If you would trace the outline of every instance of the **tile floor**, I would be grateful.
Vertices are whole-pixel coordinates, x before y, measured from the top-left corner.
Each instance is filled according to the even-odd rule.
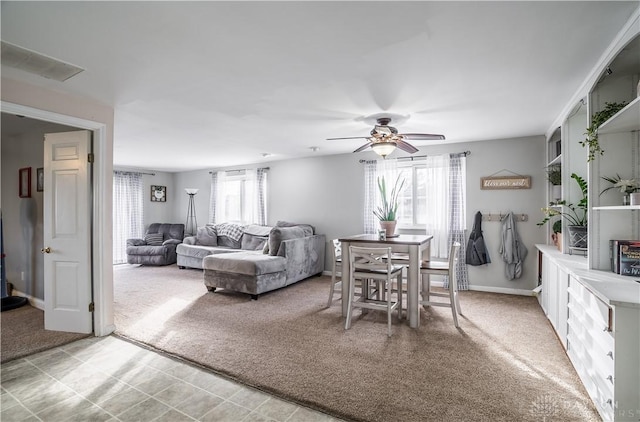
[[[3,364],[0,375],[1,387],[0,420],[4,422],[23,421],[163,421],[178,422],[182,421],[311,422],[339,421],[327,415],[280,399],[231,381],[210,372],[138,346],[113,336],[98,338],[89,338]]]

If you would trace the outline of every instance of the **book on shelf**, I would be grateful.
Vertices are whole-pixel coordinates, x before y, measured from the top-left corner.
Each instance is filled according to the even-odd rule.
[[[632,274],[632,264],[629,255],[640,254],[640,240],[610,240],[610,248],[609,253],[610,259],[611,271],[617,274],[622,274],[621,267],[622,250],[624,246],[625,254],[625,272],[628,273],[623,275],[640,275],[640,267]],[[636,264],[640,265],[640,261]]]

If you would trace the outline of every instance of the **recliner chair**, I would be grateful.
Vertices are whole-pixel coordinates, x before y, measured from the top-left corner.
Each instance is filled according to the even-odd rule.
[[[174,224],[152,223],[149,226],[143,239],[128,239],[126,251],[127,253],[127,262],[130,264],[155,265],[169,265],[177,262],[176,246],[182,242],[184,237],[184,224]]]

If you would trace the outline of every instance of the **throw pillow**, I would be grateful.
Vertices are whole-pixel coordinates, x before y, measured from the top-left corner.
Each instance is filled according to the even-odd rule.
[[[218,244],[216,231],[213,226],[205,226],[197,229],[196,240],[196,244],[206,246],[217,246]]]
[[[315,227],[311,225],[307,224],[301,224],[284,221],[279,221],[276,223],[276,227],[292,227],[297,226],[304,227],[311,231],[309,235],[313,235],[315,232]]]
[[[268,236],[259,236],[250,234],[245,231],[241,239],[241,249],[246,250],[261,250],[264,246],[268,239]]]
[[[295,226],[293,227],[274,227],[271,231],[269,237],[269,255],[274,256],[278,255],[279,249],[282,241],[292,239],[306,237],[308,232],[303,228],[299,226]]]
[[[155,246],[162,246],[163,242],[163,234],[161,233],[156,233],[152,234],[146,234],[144,239],[146,244],[148,245]]]

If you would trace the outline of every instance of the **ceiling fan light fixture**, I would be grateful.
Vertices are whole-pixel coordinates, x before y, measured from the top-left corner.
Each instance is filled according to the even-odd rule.
[[[377,142],[372,144],[371,147],[375,153],[379,155],[384,159],[388,155],[392,153],[396,148],[397,144],[394,142],[388,142],[384,141],[386,142]]]

